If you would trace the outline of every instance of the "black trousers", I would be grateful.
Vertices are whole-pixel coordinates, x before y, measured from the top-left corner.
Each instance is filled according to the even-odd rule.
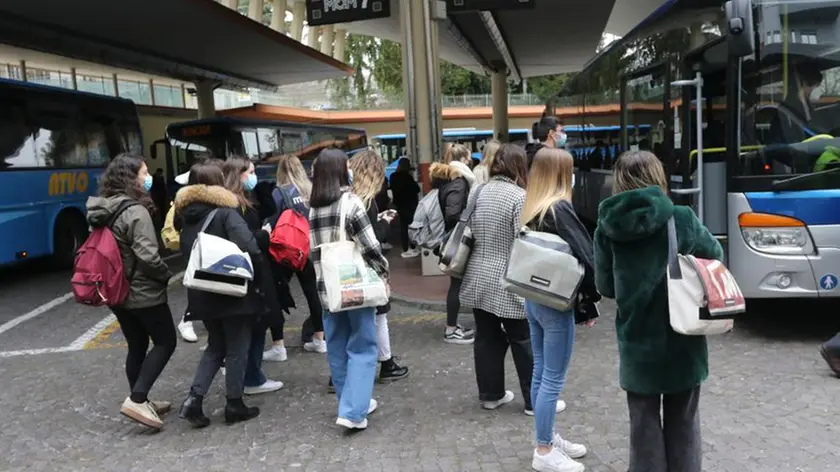
[[[304,339],[304,342],[311,340],[312,332],[323,332],[323,311],[317,288],[317,281],[314,266],[310,258],[307,262],[302,271],[295,273],[306,299],[309,311],[309,316],[304,323],[303,333],[305,338],[308,330],[308,339]],[[273,341],[278,341],[284,339],[284,335],[283,331],[285,322],[283,317],[275,317],[278,318],[271,323],[270,328]]]
[[[168,362],[176,347],[176,333],[171,311],[167,303],[151,307],[138,309],[127,309],[119,307],[112,307],[128,345],[128,351],[125,364],[126,375],[131,389],[131,396],[133,401],[141,403],[147,400],[148,393]],[[149,351],[150,337],[154,345]]]
[[[203,353],[195,375],[192,387],[192,393],[205,397],[216,374],[224,363],[226,370],[225,381],[227,399],[242,399],[244,388],[244,381],[249,349],[252,337],[252,330],[258,317],[237,316],[220,319],[205,320],[204,324],[208,332],[208,345]]]
[[[457,326],[460,308],[460,291],[463,279],[454,277],[450,277],[450,283],[446,298],[447,326],[452,327]]]
[[[399,217],[401,236],[401,243],[404,251],[408,251],[412,246],[408,236],[408,231],[409,227],[413,221],[417,206],[415,203],[414,205],[398,206],[397,210]]]
[[[699,414],[699,406],[700,386],[693,389],[675,394],[655,395],[644,395],[627,392],[627,397],[630,420],[630,463],[629,472],[702,472],[702,445]]]
[[[497,401],[505,396],[505,358],[509,346],[512,353],[526,409],[532,409],[530,392],[533,369],[533,355],[530,340],[530,329],[527,319],[514,319],[502,318],[484,310],[474,309],[475,331],[474,354],[476,375],[480,401]]]

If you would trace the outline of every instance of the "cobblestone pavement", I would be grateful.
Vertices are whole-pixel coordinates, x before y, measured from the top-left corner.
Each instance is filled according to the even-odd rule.
[[[477,399],[471,347],[442,344],[443,315],[397,306],[390,317],[394,350],[412,370],[409,378],[389,385],[377,385],[375,393],[382,407],[371,416],[369,430],[349,435],[335,427],[336,398],[326,392],[328,370],[324,356],[291,349],[289,362],[265,365],[269,376],[287,382],[282,391],[249,399],[250,403],[262,407],[262,415],[254,421],[227,427],[222,421],[223,396],[218,378],[207,401],[214,424],[203,430],[193,430],[171,413],[162,432],[154,434],[122,418],[117,411],[127,392],[122,367],[124,352],[120,331],[106,328],[85,350],[0,358],[0,403],[4,419],[0,437],[0,471],[231,471],[530,471],[534,419],[525,416],[510,358],[507,383],[518,399],[493,413],[480,409]],[[840,470],[840,425],[836,424],[840,380],[830,376],[815,348],[838,328],[836,321],[811,321],[802,307],[791,317],[750,316],[733,333],[710,340],[712,377],[704,386],[701,406],[706,471],[718,472],[823,472]],[[588,446],[587,471],[627,471],[628,422],[623,392],[617,386],[617,356],[611,304],[606,304],[602,321],[592,329],[579,329],[564,399],[569,409],[557,416],[559,432]],[[176,408],[187,391],[202,345],[181,343],[153,392],[153,397],[174,401]],[[58,332],[77,328],[73,302],[58,306],[39,330]],[[18,346],[26,346],[29,337],[42,344],[36,330],[25,328],[26,323],[5,335]],[[184,288],[173,287],[171,304],[176,317],[184,310]],[[290,345],[297,345],[301,313],[290,319],[287,335]]]

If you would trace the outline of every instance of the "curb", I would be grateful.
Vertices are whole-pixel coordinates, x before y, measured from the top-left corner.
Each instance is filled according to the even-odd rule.
[[[427,311],[441,311],[446,312],[446,302],[442,301],[426,300],[413,298],[400,295],[392,292],[391,297],[392,301],[415,308]]]

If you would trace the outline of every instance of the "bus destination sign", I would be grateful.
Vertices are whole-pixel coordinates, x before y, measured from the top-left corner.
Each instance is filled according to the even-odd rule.
[[[390,0],[306,0],[307,16],[307,22],[311,26],[329,25],[357,21],[390,17]]]
[[[447,11],[451,13],[477,11],[515,9],[527,9],[534,8],[535,4],[535,0],[446,0],[447,7]]]

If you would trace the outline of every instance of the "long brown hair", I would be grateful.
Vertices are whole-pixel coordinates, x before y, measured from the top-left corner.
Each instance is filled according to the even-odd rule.
[[[354,155],[349,161],[349,167],[353,173],[352,185],[353,191],[362,201],[368,209],[371,202],[381,190],[385,176],[385,167],[382,158],[375,152],[371,150],[365,150]]]
[[[142,189],[138,181],[139,172],[145,164],[144,157],[123,153],[115,157],[109,164],[100,177],[99,190],[99,195],[103,197],[112,197],[120,195],[124,195],[142,204],[153,215],[156,210],[154,203],[147,193]]]
[[[498,151],[492,164],[489,170],[489,174],[491,178],[495,176],[503,176],[512,180],[519,186],[524,189],[527,185],[527,156],[523,147],[513,144],[503,144]]]
[[[526,197],[521,216],[521,225],[526,225],[536,219],[541,224],[547,214],[559,200],[571,201],[572,195],[572,177],[574,161],[571,155],[564,150],[552,148],[542,148],[535,154],[528,178],[528,183]]]
[[[225,187],[235,195],[239,201],[240,206],[243,210],[253,206],[247,197],[243,187],[241,174],[249,170],[252,163],[249,159],[237,156],[232,156],[224,161],[222,168],[225,178]]]
[[[648,151],[629,151],[622,154],[618,159],[614,167],[613,194],[621,193],[626,191],[654,186],[660,187],[664,192],[668,193],[668,184],[663,165],[657,156]]]
[[[295,186],[300,194],[307,200],[311,197],[312,184],[301,162],[297,156],[290,154],[281,156],[277,159],[276,183],[278,186],[290,184]]]

